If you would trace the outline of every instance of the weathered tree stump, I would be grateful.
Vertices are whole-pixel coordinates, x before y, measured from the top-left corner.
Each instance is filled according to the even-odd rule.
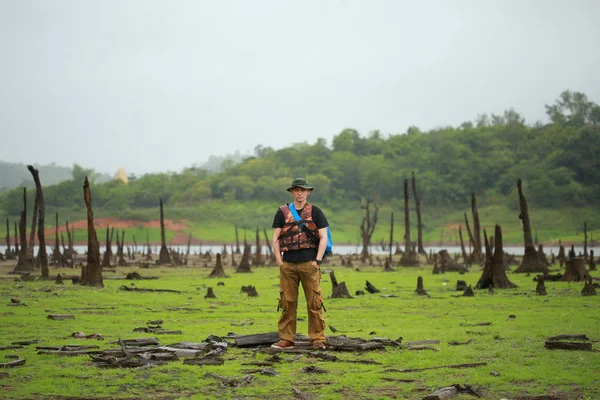
[[[421,400],[446,400],[458,395],[458,390],[453,386],[449,386],[451,387],[445,387],[438,390],[422,398],[424,399]]]
[[[441,273],[450,272],[455,272],[464,273],[468,271],[467,267],[459,263],[453,259],[450,255],[447,250],[443,249],[438,252],[439,272]]]
[[[346,282],[338,283],[334,272],[333,269],[330,273],[330,277],[332,284],[332,298],[352,298],[352,297],[349,293],[345,283]]]
[[[590,280],[591,278],[585,268],[585,259],[582,257],[576,257],[568,260],[567,259],[565,272],[561,280],[569,282],[573,281],[577,282]]]
[[[214,292],[212,287],[209,287],[208,286],[206,296],[205,294],[204,298],[216,298],[216,296]]]
[[[63,285],[64,284],[60,273],[59,272],[55,281],[55,284],[58,284]]]
[[[475,288],[482,289],[488,288],[491,284],[494,288],[502,289],[511,288],[516,288],[517,286],[509,280],[506,274],[506,268],[504,264],[504,258],[503,241],[501,228],[497,223],[495,226],[495,247],[494,254],[492,255],[490,246],[485,229],[484,230],[484,238],[486,250],[486,256],[484,268],[482,274]]]
[[[250,247],[246,241],[244,243],[244,248],[242,256],[240,261],[236,269],[236,273],[251,273],[252,271],[250,265],[250,254],[251,250]]]
[[[216,264],[214,268],[208,277],[211,278],[223,278],[227,277],[227,276],[224,271],[222,262],[221,255],[220,253],[217,253],[216,258]]]
[[[456,287],[456,291],[465,291],[467,288],[467,283],[463,280],[457,280]]]
[[[422,232],[421,206],[420,197],[417,191],[416,187],[416,183],[415,174],[412,170],[412,187],[413,195],[415,200],[415,204],[417,217],[417,254],[426,254],[426,252],[423,245]]]
[[[537,295],[546,296],[547,294],[545,285],[544,280],[544,276],[542,275],[538,275],[536,290]]]
[[[380,293],[380,290],[379,290],[367,280],[366,283],[365,289],[370,293],[372,294],[376,293]]]
[[[463,296],[469,297],[473,297],[474,296],[474,292],[470,284],[465,291],[464,290]]]
[[[595,288],[592,283],[591,279],[589,279],[586,283],[584,287],[581,292],[582,296],[595,296],[596,294]]]
[[[418,276],[417,283],[417,287],[415,291],[416,294],[421,295],[428,296],[428,293],[425,291],[423,282],[423,278],[420,276]]]
[[[596,263],[594,257],[594,250],[590,250],[590,255],[588,271],[596,271]]]
[[[248,297],[258,297],[258,295],[257,291],[255,287],[251,285],[247,285],[249,286],[242,286],[241,288],[241,292],[247,293]]]

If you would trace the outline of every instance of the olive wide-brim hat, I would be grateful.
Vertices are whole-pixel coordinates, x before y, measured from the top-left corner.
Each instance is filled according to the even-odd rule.
[[[287,188],[287,191],[291,191],[294,187],[298,187],[312,191],[313,189],[314,191],[314,187],[309,186],[305,178],[295,178],[292,182],[291,186]]]

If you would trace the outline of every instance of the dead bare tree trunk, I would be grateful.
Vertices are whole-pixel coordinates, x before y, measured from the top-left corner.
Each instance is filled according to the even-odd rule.
[[[19,225],[19,231],[21,246],[19,253],[17,264],[13,270],[13,273],[18,273],[23,274],[32,272],[35,266],[33,258],[33,252],[30,253],[28,249],[26,233],[26,224],[27,197],[26,188],[24,188],[23,193],[23,198],[24,208],[21,214]]]
[[[6,249],[5,255],[6,260],[11,260],[15,259],[15,255],[16,251],[13,253],[11,248],[10,227],[9,219],[7,216],[6,223],[6,244],[7,248]]]
[[[29,256],[34,260],[34,256],[35,236],[37,223],[39,204],[39,199],[37,195],[37,188],[34,197],[34,206],[32,218],[32,226],[30,232],[29,242],[28,247]]]
[[[560,239],[559,242],[559,253],[557,257],[557,258],[559,261],[560,267],[562,268],[567,259],[564,246],[562,244]]]
[[[476,196],[474,192],[472,192],[472,198],[471,203],[473,218],[474,229],[473,233],[474,239],[473,256],[476,263],[480,263],[483,259],[482,250],[481,234],[480,229],[480,224],[477,205]]]
[[[460,225],[458,231],[459,235],[461,250],[462,255],[465,266],[470,267],[470,259],[467,255],[464,243],[461,226]]]
[[[584,250],[583,255],[586,260],[588,257],[588,236],[587,221],[584,221],[584,226],[583,230],[584,236]]]
[[[521,219],[523,228],[525,252],[521,264],[514,272],[517,273],[527,272],[548,274],[548,269],[544,262],[540,258],[538,253],[535,249],[531,233],[531,227],[529,218],[527,202],[522,190],[522,183],[520,178],[517,183],[518,193],[519,194],[520,210],[519,219]]]
[[[405,250],[400,260],[399,264],[403,266],[414,266],[418,264],[417,254],[413,250],[410,228],[409,205],[408,180],[406,178],[404,181],[404,223],[405,227],[404,242]]]
[[[83,187],[85,204],[87,209],[88,235],[88,242],[87,265],[82,267],[81,280],[81,285],[97,287],[104,287],[102,273],[102,267],[100,263],[100,255],[99,244],[94,226],[91,194],[87,175]]]
[[[101,265],[103,267],[110,267],[111,265],[112,251],[112,245],[111,240],[110,229],[109,225],[107,225],[106,230],[106,248],[103,257]]]
[[[260,266],[264,265],[264,261],[261,248],[259,230],[260,229],[256,228],[256,249],[255,256],[252,263],[253,265]]]
[[[125,232],[123,229],[120,241],[118,239],[118,233],[117,231],[118,249],[117,253],[118,255],[117,266],[127,266],[127,263],[124,257],[124,242]]]
[[[235,225],[236,243],[236,249],[235,253],[237,254],[241,254],[240,243],[239,239],[238,228],[237,224]]]
[[[149,239],[149,235],[147,231],[146,234],[146,244],[147,250],[146,259],[147,261],[151,261],[152,259],[152,251]]]
[[[361,203],[361,209],[365,210],[366,214],[361,224],[360,229],[363,246],[361,256],[363,264],[365,262],[369,254],[369,249],[372,235],[374,231],[376,226],[379,207],[374,201],[370,200],[363,200]],[[375,207],[371,215],[371,206]]]
[[[263,233],[266,245],[268,250],[269,258],[269,262],[270,264],[274,264],[275,263],[275,259],[272,248],[270,242],[267,232],[266,228],[263,228]]]
[[[60,250],[59,238],[58,225],[58,218],[59,214],[57,212],[55,215],[55,244],[51,258],[51,264],[56,265],[62,265],[63,263],[63,256]]]
[[[390,219],[390,232],[389,251],[389,255],[385,263],[385,266],[384,271],[393,271],[393,268],[391,267],[392,261],[392,250],[393,244],[394,222],[394,214],[392,211]]]
[[[417,250],[418,254],[427,254],[424,248],[422,236],[422,223],[420,201],[420,197],[417,191],[416,186],[416,181],[414,171],[412,171],[412,187],[413,193],[415,200],[417,219]]]
[[[171,258],[168,250],[166,246],[166,241],[164,221],[163,203],[162,199],[159,199],[160,213],[160,217],[161,239],[161,247],[159,255],[159,264],[171,264]]]
[[[14,238],[15,242],[14,249],[15,247],[14,254],[17,258],[20,251],[20,247],[18,230],[18,226],[17,221],[13,221],[14,223]]]
[[[39,171],[29,164],[27,167],[33,177],[36,187],[36,204],[38,204],[39,215],[38,238],[39,247],[38,256],[38,262],[41,269],[41,274],[42,278],[47,279],[49,278],[48,262],[48,258],[46,250],[45,237],[45,206],[42,188],[39,176]],[[30,243],[34,243],[31,240]],[[32,248],[33,253],[33,245]]]

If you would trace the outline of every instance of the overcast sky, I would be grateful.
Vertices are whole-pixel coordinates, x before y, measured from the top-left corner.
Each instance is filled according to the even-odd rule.
[[[257,145],[279,148],[323,138],[330,144],[333,137],[349,126],[365,136],[376,128],[385,135],[402,133],[413,124],[425,130],[444,125],[456,126],[480,113],[499,113],[513,106],[530,123],[547,120],[544,109],[565,89],[583,92],[600,104],[600,1],[594,0],[497,0],[441,0],[437,1],[369,0],[216,0],[212,1],[90,0],[0,0],[0,161],[68,165],[76,164],[113,174],[122,164],[129,173],[180,171],[185,167],[205,162],[211,154],[252,153]]]

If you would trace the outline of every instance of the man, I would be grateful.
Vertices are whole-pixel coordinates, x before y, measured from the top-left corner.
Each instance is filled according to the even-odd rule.
[[[273,249],[280,272],[280,295],[279,308],[283,309],[278,325],[280,341],[271,346],[282,350],[294,348],[296,329],[299,282],[301,281],[307,303],[308,319],[308,332],[313,348],[321,350],[325,350],[325,322],[323,318],[323,304],[320,283],[321,273],[320,268],[327,244],[327,230],[328,222],[322,210],[306,201],[313,189],[304,178],[295,178],[287,190],[292,194],[293,202],[279,207],[273,222]],[[290,206],[295,208],[302,221],[297,223],[291,211]]]

